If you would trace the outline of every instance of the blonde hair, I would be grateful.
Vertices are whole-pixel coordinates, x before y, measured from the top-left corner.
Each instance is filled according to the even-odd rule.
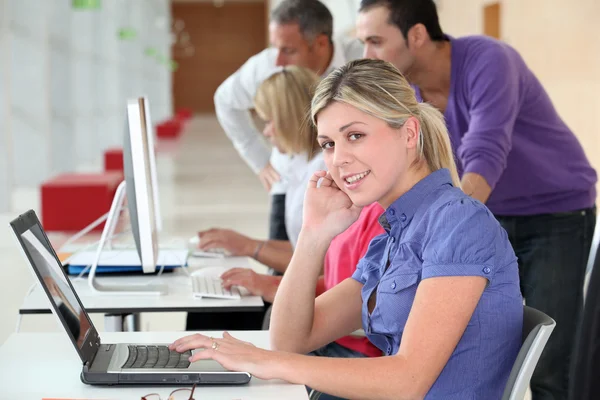
[[[401,73],[392,64],[378,60],[357,60],[335,70],[326,77],[318,86],[311,105],[311,120],[316,127],[317,115],[333,102],[340,102],[345,103],[386,122],[392,128],[396,129],[401,128],[409,117],[414,117],[420,122],[421,128],[419,135],[417,163],[424,159],[432,172],[446,167],[450,172],[454,186],[460,187],[460,183],[453,154],[448,132],[442,114],[432,106],[426,103],[419,103],[415,96],[415,92]]]
[[[319,149],[314,126],[307,119],[312,97],[319,78],[315,73],[308,69],[296,66],[289,66],[271,76],[260,85],[254,100],[254,104],[257,112],[262,119],[272,121],[277,135],[277,139],[285,153],[295,154],[308,153],[310,159]]]

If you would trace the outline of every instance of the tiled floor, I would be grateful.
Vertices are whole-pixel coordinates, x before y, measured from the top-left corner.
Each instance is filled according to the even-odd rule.
[[[157,158],[161,209],[164,226],[161,241],[176,238],[186,241],[199,230],[219,226],[237,229],[243,233],[264,238],[267,233],[268,203],[269,197],[256,177],[239,157],[213,116],[197,117],[190,123],[179,141],[166,146],[161,145]],[[0,282],[0,297],[2,301],[0,308],[0,343],[4,342],[16,326],[18,309],[28,289],[33,282],[33,278],[19,251],[7,223],[21,212],[33,207],[39,213],[39,195],[37,189],[18,189],[13,196],[13,212],[0,215],[0,247],[2,275]],[[142,315],[142,330],[184,330],[184,313],[154,313]],[[20,331],[59,331],[59,326],[52,315],[23,316]],[[100,158],[87,165],[81,166],[82,170],[101,170]],[[103,329],[103,318],[99,315],[92,315],[98,329]]]

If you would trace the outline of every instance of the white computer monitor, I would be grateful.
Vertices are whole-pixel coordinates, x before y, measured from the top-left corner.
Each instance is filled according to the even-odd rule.
[[[154,196],[154,209],[156,224],[156,230],[161,233],[162,229],[162,222],[158,189],[158,183],[156,161],[155,152],[154,131],[151,118],[149,102],[146,96],[141,98],[145,113],[145,123],[146,129],[141,132],[145,135],[150,150],[149,153],[150,171]]]
[[[150,124],[147,118],[148,113],[146,109],[147,102],[143,97],[127,101],[127,126],[123,149],[125,184],[128,207],[134,239],[144,273],[155,273],[158,255],[158,228],[156,210],[156,173],[153,180],[152,162],[154,152],[153,141],[149,139],[152,135]]]

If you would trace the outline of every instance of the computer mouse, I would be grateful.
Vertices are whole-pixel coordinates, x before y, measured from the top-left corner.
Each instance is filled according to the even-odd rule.
[[[192,250],[198,249],[199,243],[200,243],[200,239],[198,235],[195,235],[190,238],[188,242],[188,248]]]

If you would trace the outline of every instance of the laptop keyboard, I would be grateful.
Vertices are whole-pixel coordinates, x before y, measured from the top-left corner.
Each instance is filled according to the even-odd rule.
[[[188,359],[192,354],[191,350],[184,353],[179,353],[175,351],[170,351],[167,346],[152,346],[128,345],[129,356],[122,368],[125,369],[133,369],[144,368],[161,369],[166,368],[170,369],[174,368],[179,369],[183,369],[189,367],[190,363]]]

